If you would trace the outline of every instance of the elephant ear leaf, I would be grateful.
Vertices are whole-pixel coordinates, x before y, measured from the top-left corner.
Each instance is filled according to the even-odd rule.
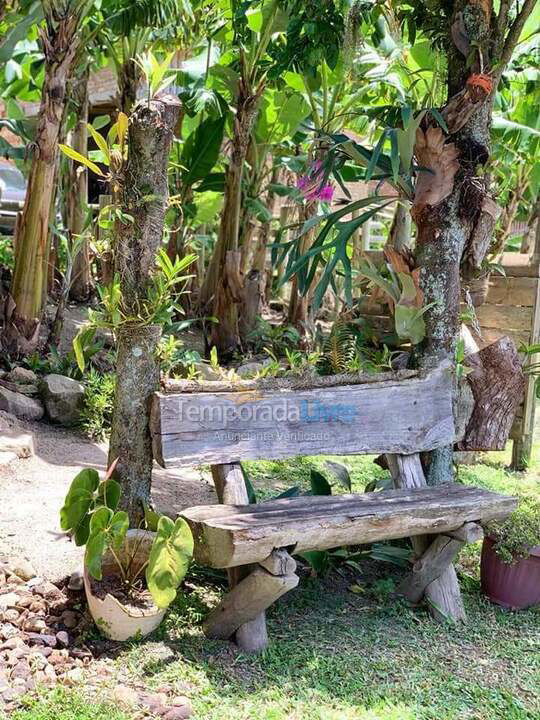
[[[99,475],[95,469],[84,469],[73,479],[60,512],[60,523],[62,530],[72,533],[78,546],[83,545],[88,538],[89,530],[89,514],[93,507],[95,493],[99,485]]]
[[[193,551],[193,538],[189,525],[181,517],[174,522],[166,516],[162,516],[159,521],[156,536],[150,554],[146,574],[147,586],[158,608],[166,608],[175,598],[177,589],[186,574]]]
[[[102,559],[108,544],[108,528],[114,513],[108,508],[104,507],[100,507],[91,515],[89,537],[86,544],[85,555],[85,564],[91,576],[98,580],[102,580]]]

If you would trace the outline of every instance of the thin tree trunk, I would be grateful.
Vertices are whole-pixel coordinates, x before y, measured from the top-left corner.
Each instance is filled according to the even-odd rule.
[[[215,346],[222,357],[232,354],[240,346],[240,339],[238,321],[238,304],[242,298],[243,279],[241,273],[241,256],[239,249],[240,220],[242,197],[242,180],[252,129],[257,115],[261,89],[258,94],[251,94],[247,81],[241,81],[237,104],[231,155],[226,175],[224,204],[218,239],[201,293],[201,299],[203,304],[212,302],[213,310],[212,314],[219,321],[211,326],[210,345]]]
[[[180,108],[180,102],[171,96],[162,96],[149,104],[140,102],[131,115],[128,139],[128,158],[123,174],[121,196],[122,211],[133,217],[133,221],[118,225],[116,233],[115,269],[120,279],[124,313],[135,318],[139,315],[141,302],[146,299],[155,265],[155,258],[162,241],[164,219],[168,198],[167,166],[172,139]],[[160,327],[135,321],[132,325],[124,326],[118,334],[117,382],[109,451],[109,464],[119,457],[114,476],[122,486],[122,505],[128,512],[132,523],[137,524],[143,515],[143,504],[150,501],[152,462],[151,440],[149,430],[149,400],[159,383],[159,369],[156,359],[156,350],[160,335]]]
[[[80,236],[84,232],[88,206],[88,176],[86,168],[71,161],[69,177],[68,202],[68,228],[72,243],[75,236]],[[89,244],[87,239],[74,259],[72,282],[70,290],[70,298],[78,302],[83,302],[88,300],[92,292],[92,279]],[[73,134],[73,148],[82,155],[86,156],[88,143],[88,87],[89,67],[87,66],[78,81],[74,90],[79,109],[78,119]]]
[[[42,41],[45,57],[45,72],[33,159],[20,226],[18,232],[15,265],[4,329],[3,342],[6,351],[16,354],[27,354],[32,352],[37,345],[43,306],[44,288],[47,282],[48,244],[50,210],[55,181],[58,146],[66,98],[66,87],[80,40],[79,17],[68,13],[56,23],[48,22],[48,30],[42,33]]]

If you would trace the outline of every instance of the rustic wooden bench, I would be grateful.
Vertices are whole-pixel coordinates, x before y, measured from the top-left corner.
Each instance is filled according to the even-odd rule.
[[[282,595],[299,584],[293,554],[411,536],[416,561],[398,591],[413,604],[426,595],[443,617],[449,607],[454,618],[465,618],[452,560],[463,544],[482,537],[482,523],[508,515],[515,506],[514,498],[454,483],[428,488],[419,453],[453,443],[455,434],[452,410],[452,378],[447,364],[424,376],[411,371],[375,377],[341,376],[320,379],[320,387],[304,388],[302,379],[257,383],[252,381],[195,383],[187,381],[174,381],[154,397],[151,422],[154,456],[164,467],[210,463],[220,505],[193,507],[181,512],[194,531],[196,561],[217,568],[227,568],[231,589],[204,623],[208,637],[234,639],[243,650],[258,651],[267,645],[265,610]],[[368,454],[385,452],[396,489],[382,492],[318,497],[294,497],[250,505],[240,462],[245,459],[274,458],[320,454]]]

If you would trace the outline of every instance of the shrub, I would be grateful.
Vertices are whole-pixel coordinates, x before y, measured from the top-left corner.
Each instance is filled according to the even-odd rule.
[[[527,557],[531,549],[536,546],[540,546],[540,501],[536,498],[525,494],[520,499],[518,508],[504,521],[493,521],[487,525],[487,533],[494,541],[494,548],[497,554],[503,562],[508,563],[515,562],[521,558]]]
[[[90,438],[97,440],[103,440],[109,432],[111,427],[114,400],[115,382],[115,376],[112,372],[103,374],[91,368],[84,379],[85,389],[84,403],[81,415],[81,427]]]

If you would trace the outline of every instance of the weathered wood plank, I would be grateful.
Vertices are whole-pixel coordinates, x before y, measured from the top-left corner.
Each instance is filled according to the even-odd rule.
[[[256,390],[240,393],[154,394],[151,427],[155,459],[165,467],[210,463],[221,464],[249,459],[272,458],[320,454],[355,454],[388,452],[404,454],[432,449],[453,442],[455,433],[452,409],[452,379],[449,365],[443,365],[427,375],[398,382],[394,380],[370,384],[299,390]]]
[[[186,509],[182,514],[192,528],[196,539],[195,558],[200,563],[222,568],[257,562],[268,557],[274,549],[281,547],[295,553],[425,534],[441,533],[459,528],[466,522],[482,522],[507,516],[516,506],[516,498],[495,494],[486,490],[453,484],[409,490],[392,490],[361,495],[344,495],[320,497],[287,498],[250,506],[205,506]]]

